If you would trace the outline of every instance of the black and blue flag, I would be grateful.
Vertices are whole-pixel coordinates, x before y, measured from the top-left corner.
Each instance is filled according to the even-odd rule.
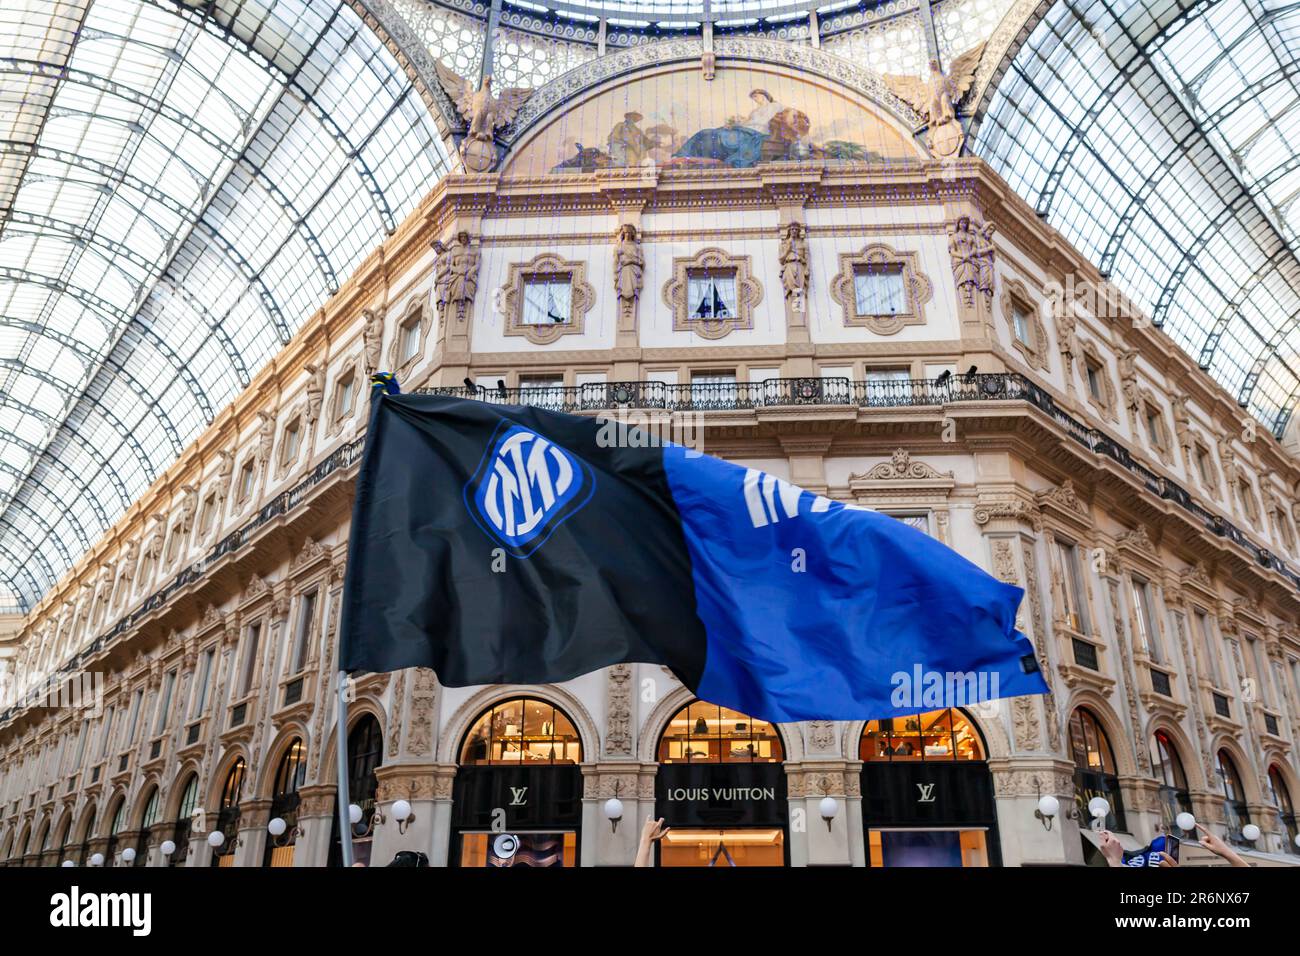
[[[356,492],[343,607],[340,667],[349,672],[431,666],[445,686],[560,682],[618,662],[644,662],[665,665],[701,698],[770,721],[879,718],[1047,690],[1028,640],[1014,629],[1021,589],[999,581],[928,535],[887,516],[814,494],[765,473],[705,455],[620,424],[537,409],[431,395],[379,395],[375,400]]]

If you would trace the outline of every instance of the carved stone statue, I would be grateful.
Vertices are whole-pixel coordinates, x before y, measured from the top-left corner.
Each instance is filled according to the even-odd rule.
[[[495,131],[511,122],[532,93],[531,89],[511,88],[503,90],[499,96],[492,96],[492,76],[485,75],[477,91],[471,83],[437,60],[436,68],[440,85],[465,120],[468,128],[460,147],[460,155],[468,172],[491,172],[496,166],[498,159],[494,138]]]
[[[134,583],[139,556],[139,546],[137,541],[133,539],[127,543],[120,562],[122,579],[129,585]]]
[[[1183,449],[1190,450],[1193,442],[1190,426],[1190,415],[1188,410],[1186,397],[1181,394],[1174,394],[1170,399],[1173,417],[1175,425],[1175,431],[1178,443]]]
[[[165,532],[164,533],[165,521],[163,515],[155,514],[150,516],[151,526],[145,549],[145,555],[150,558],[156,560],[162,555],[163,551]]]
[[[449,290],[451,277],[450,266],[450,259],[447,248],[441,240],[435,239],[431,245],[436,257],[434,265],[434,292],[433,296],[436,314],[440,320],[444,319],[446,307],[449,300]]]
[[[471,244],[468,232],[461,231],[457,236],[454,244],[449,251],[449,264],[448,301],[455,306],[458,321],[463,321],[475,297],[480,263],[480,254]]]
[[[991,307],[994,285],[994,270],[993,266],[995,250],[991,240],[995,227],[993,223],[982,225],[967,215],[963,215],[948,229],[949,245],[955,283],[965,305],[974,306],[977,293],[983,295],[987,304]]]
[[[256,452],[256,459],[260,466],[265,467],[270,460],[274,439],[275,418],[269,413],[260,410],[257,414],[261,422],[258,429],[258,442]]]
[[[1236,487],[1237,481],[1237,471],[1234,451],[1231,444],[1232,439],[1230,435],[1225,433],[1217,441],[1218,450],[1224,476],[1230,494],[1232,489]]]
[[[363,329],[363,347],[365,368],[367,377],[380,369],[384,323],[382,316],[374,310],[368,309],[363,309],[364,324]]]
[[[1061,354],[1066,373],[1067,379],[1071,378],[1075,358],[1081,353],[1077,333],[1077,320],[1070,304],[1062,300],[1054,304],[1054,315],[1057,333],[1058,346]]]
[[[951,62],[949,71],[945,73],[937,59],[929,62],[929,76],[925,78],[911,76],[885,75],[883,79],[891,91],[925,118],[928,124],[927,145],[934,155],[943,159],[951,159],[958,156],[964,143],[964,133],[956,115],[956,107],[973,85],[976,73],[984,48],[982,43],[957,57]]]
[[[195,515],[197,511],[199,490],[197,485],[187,483],[183,488],[181,503],[181,527],[183,531],[188,533],[192,528]]]
[[[305,369],[309,376],[306,386],[306,401],[305,420],[308,426],[314,425],[319,416],[323,398],[325,373],[323,367],[313,364],[306,364]]]
[[[803,225],[798,222],[792,222],[787,226],[779,248],[779,257],[782,283],[786,297],[795,311],[801,313],[805,311],[805,299],[809,278],[808,251]]]
[[[227,498],[233,473],[235,456],[232,450],[221,449],[217,452],[219,460],[217,470],[218,479],[216,485],[215,496],[217,503],[224,503]]]
[[[1136,363],[1137,350],[1124,350],[1118,353],[1117,361],[1122,390],[1127,407],[1136,414],[1140,406],[1140,398],[1138,386]]]
[[[614,267],[615,289],[620,307],[620,314],[626,319],[631,317],[642,289],[645,263],[644,256],[635,226],[629,222],[619,227],[617,232],[614,253]]]

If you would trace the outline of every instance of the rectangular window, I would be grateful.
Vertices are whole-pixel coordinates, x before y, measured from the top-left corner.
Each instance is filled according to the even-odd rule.
[[[199,532],[201,536],[206,536],[212,529],[215,520],[216,504],[215,493],[208,495],[205,499],[202,506],[199,522]]]
[[[1155,626],[1155,618],[1153,614],[1149,584],[1141,579],[1131,578],[1135,621],[1141,646],[1146,650],[1152,661],[1157,664],[1164,664],[1164,657],[1160,642],[1159,634]]]
[[[101,727],[101,735],[98,759],[101,760],[105,759],[108,754],[111,742],[114,718],[116,711],[116,705],[110,705],[107,709]]]
[[[1213,477],[1214,473],[1209,451],[1205,446],[1197,444],[1196,449],[1196,458],[1197,466],[1201,481],[1208,488],[1213,487],[1214,481]]]
[[[172,528],[166,552],[166,560],[168,564],[174,563],[179,555],[182,540],[182,533],[180,524]]]
[[[138,689],[133,693],[128,724],[128,733],[125,743],[128,748],[136,742],[136,740],[143,699],[143,689]]]
[[[1103,404],[1105,401],[1103,388],[1101,382],[1101,370],[1095,363],[1089,362],[1085,363],[1087,383],[1090,395],[1096,401]]]
[[[301,441],[301,427],[300,420],[296,418],[286,427],[281,447],[281,464],[286,465],[295,460],[299,452]]]
[[[246,696],[251,692],[256,672],[256,666],[261,625],[257,623],[249,626],[245,637],[238,694],[241,698]]]
[[[1018,301],[1013,300],[1012,309],[1013,326],[1015,338],[1023,344],[1035,348],[1031,317],[1028,310]]]
[[[206,708],[211,674],[216,649],[209,649],[203,654],[199,664],[195,689],[190,716],[191,721],[203,715]]]
[[[522,323],[526,325],[545,326],[568,323],[571,318],[571,281],[569,276],[525,276],[523,284],[523,298]]]
[[[1195,613],[1198,633],[1206,663],[1209,678],[1214,686],[1221,687],[1222,683],[1220,664],[1213,629],[1213,624],[1208,614],[1198,609]]]
[[[253,490],[255,475],[255,462],[251,458],[243,466],[240,473],[238,488],[238,501],[242,503],[248,500],[251,496]]]
[[[1149,440],[1152,446],[1160,449],[1164,447],[1164,439],[1159,410],[1150,405],[1145,405],[1144,409],[1146,426]]]
[[[159,698],[159,705],[156,715],[153,736],[158,736],[166,730],[169,717],[169,712],[173,695],[177,672],[173,669],[164,675],[163,688]]]
[[[398,352],[399,364],[404,364],[414,358],[419,352],[421,344],[419,313],[402,325],[399,331],[399,348]]]
[[[356,373],[350,370],[340,379],[336,388],[336,398],[335,419],[339,420],[351,414],[354,409],[356,385]]]
[[[562,376],[520,376],[519,381],[519,400],[520,404],[559,409],[564,407],[564,381]]]
[[[315,619],[318,592],[314,590],[304,594],[301,600],[298,619],[291,653],[289,674],[299,674],[306,666],[311,637]]]
[[[1068,624],[1073,630],[1084,634],[1088,634],[1088,621],[1083,595],[1084,594],[1076,547],[1072,544],[1057,540],[1058,554],[1060,559],[1062,576],[1062,586],[1064,606],[1062,610]]]
[[[1250,481],[1245,478],[1239,479],[1239,490],[1244,512],[1246,516],[1252,523],[1257,521],[1257,517],[1258,513],[1252,487]]]
[[[1253,636],[1247,636],[1247,641],[1258,687],[1259,700],[1266,706],[1273,706],[1272,695],[1270,684],[1269,672],[1265,664],[1261,648],[1261,642]]]
[[[89,735],[89,727],[90,721],[87,719],[82,722],[78,735],[78,740],[75,755],[75,760],[72,769],[75,772],[80,770],[83,764],[87,739]]]
[[[892,517],[928,535],[930,533],[929,520],[929,514],[926,512],[909,514],[901,513],[887,513]]]
[[[736,289],[736,276],[734,271],[696,274],[688,274],[687,302],[690,318],[712,320],[738,317]]]
[[[901,265],[886,264],[855,270],[854,277],[855,306],[858,316],[877,316],[898,314],[906,311],[906,298],[903,269]]]
[[[738,395],[736,374],[732,372],[716,371],[701,371],[691,373],[691,404],[723,406],[736,403]]]

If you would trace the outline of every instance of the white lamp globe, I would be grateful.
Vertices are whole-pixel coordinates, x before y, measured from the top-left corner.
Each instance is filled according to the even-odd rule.
[[[824,796],[819,804],[819,813],[824,820],[830,820],[837,816],[839,809],[839,803],[836,798],[829,796]]]
[[[1294,840],[1295,845],[1300,848],[1300,834],[1297,834],[1297,835]]]
[[[1088,809],[1091,815],[1097,819],[1102,819],[1109,815],[1111,807],[1105,798],[1099,796],[1091,799],[1088,804]]]
[[[349,820],[351,824],[355,825],[361,823],[363,816],[363,812],[361,807],[356,804],[349,804],[348,810]]]
[[[1175,821],[1177,826],[1185,832],[1190,833],[1194,831],[1196,826],[1196,822],[1195,817],[1190,813],[1185,811],[1178,814]]]
[[[61,865],[64,868],[71,868],[76,866],[75,862],[71,860],[64,860]]]
[[[1037,808],[1042,817],[1049,819],[1055,818],[1059,811],[1059,801],[1057,797],[1047,793],[1039,798]]]
[[[207,838],[207,842],[209,846],[215,849],[221,847],[225,842],[225,835],[219,830],[215,830],[210,832]]]
[[[122,850],[121,857],[124,863],[129,864],[133,863],[137,855],[135,849],[129,847]]]
[[[410,803],[402,798],[393,803],[392,808],[393,818],[400,823],[406,821],[411,816],[412,810]]]
[[[267,829],[271,836],[275,837],[279,837],[283,835],[287,828],[286,822],[283,818],[275,817],[268,822]]]
[[[102,853],[94,853],[89,860],[91,866],[98,867],[103,866],[105,858]]]
[[[1256,825],[1251,823],[1242,827],[1242,835],[1245,840],[1252,842],[1258,840],[1261,834],[1260,828]]]
[[[174,842],[170,840],[165,840],[160,847],[160,853],[165,857],[169,857],[176,851],[176,846]]]
[[[605,802],[604,807],[604,814],[606,818],[611,821],[620,820],[624,812],[624,806],[621,800],[616,797],[612,797]]]

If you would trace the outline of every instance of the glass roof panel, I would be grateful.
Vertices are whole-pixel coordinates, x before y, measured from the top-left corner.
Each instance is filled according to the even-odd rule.
[[[29,607],[241,389],[446,171],[448,161],[436,127],[406,73],[346,0],[217,0],[200,5],[174,0],[7,0],[0,16],[0,95],[0,456],[0,606],[8,593]]]
[[[1271,0],[1085,0],[1053,5],[1019,49],[979,123],[974,146],[1032,205],[1087,255],[1249,411],[1280,436],[1300,398],[1300,328],[1300,72],[1300,3]]]

